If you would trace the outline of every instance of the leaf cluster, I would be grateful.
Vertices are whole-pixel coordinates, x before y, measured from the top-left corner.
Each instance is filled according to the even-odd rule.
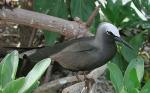
[[[108,63],[108,65],[107,65],[110,72],[110,78],[116,91],[116,93],[149,93],[150,89],[150,80],[142,87],[141,88],[141,83],[144,73],[144,60],[140,57],[133,59],[128,66],[125,72],[124,77],[121,71],[118,66],[113,63]]]
[[[16,51],[14,51],[9,54],[7,54],[5,58],[1,61],[0,66],[0,93],[31,93],[37,86],[38,88],[39,83],[38,80],[45,71],[49,65],[51,61],[49,58],[43,60],[37,63],[33,68],[27,75],[26,77],[22,77],[15,79],[18,66],[19,59],[18,56],[18,52]]]

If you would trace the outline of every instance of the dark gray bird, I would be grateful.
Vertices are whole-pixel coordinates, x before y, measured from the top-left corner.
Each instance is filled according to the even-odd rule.
[[[117,50],[115,41],[118,41],[122,43],[127,46],[127,47],[132,48],[129,44],[120,37],[118,29],[113,25],[109,23],[103,22],[105,23],[101,23],[98,27],[97,32],[95,38],[94,36],[90,37],[85,37],[68,41],[58,44],[55,45],[50,47],[50,46],[42,48],[34,49],[33,49],[30,51],[25,52],[19,55],[21,59],[25,53],[27,56],[28,61],[32,61],[30,63],[34,64],[35,61],[35,63],[45,58],[46,58],[50,57],[53,60],[57,62],[63,67],[74,71],[78,71],[91,70],[95,68],[99,67],[111,60],[115,54]],[[15,49],[23,51],[21,50],[28,50],[31,48],[24,48],[8,47],[4,47],[0,49],[0,55],[1,57],[7,54],[8,53],[4,50],[10,50]]]
[[[55,46],[51,47],[47,47],[36,50],[36,52],[27,57],[33,61],[38,61],[47,57],[49,57],[53,59],[53,60],[57,62],[63,67],[70,70],[76,71],[80,71],[91,70],[95,68],[99,67],[103,65],[107,62],[112,59],[115,54],[117,50],[117,49],[115,41],[118,41],[122,43],[127,46],[127,47],[132,48],[128,43],[121,38],[118,30],[117,27],[109,23],[106,22],[102,23],[98,26],[96,36],[94,37],[85,37],[74,40],[64,42],[63,44],[56,44]]]
[[[62,66],[65,68],[73,70],[91,70],[95,68],[99,67],[103,65],[111,59],[112,59],[115,54],[117,50],[115,40],[123,42],[123,43],[129,47],[131,47],[120,37],[118,29],[113,25],[109,23],[104,23],[100,24],[97,30],[97,32],[95,38],[84,39],[84,40],[74,43],[64,49],[58,53],[55,54],[50,57],[57,62]]]

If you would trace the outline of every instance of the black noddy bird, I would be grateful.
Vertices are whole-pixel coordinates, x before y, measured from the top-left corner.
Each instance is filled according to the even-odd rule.
[[[47,47],[39,49],[36,50],[35,53],[32,54],[27,57],[31,60],[38,61],[45,58],[49,57],[53,60],[57,62],[63,67],[70,70],[75,71],[88,71],[101,66],[103,65],[113,58],[113,57],[117,51],[117,47],[115,41],[118,41],[122,43],[126,46],[130,48],[132,48],[129,44],[120,37],[119,31],[116,26],[115,26],[110,23],[104,22],[99,25],[97,29],[96,36],[89,37],[85,37],[69,41],[64,42],[63,44],[57,44],[51,47]]]
[[[102,23],[98,26],[96,35],[94,38],[90,38],[79,41],[68,46],[59,52],[51,56],[51,58],[57,62],[63,67],[67,69],[78,71],[91,70],[95,68],[99,67],[103,65],[110,60],[111,60],[117,51],[117,47],[115,41],[118,41],[122,43],[127,46],[127,47],[132,48],[127,42],[120,37],[119,30],[114,25],[104,22],[106,23]]]

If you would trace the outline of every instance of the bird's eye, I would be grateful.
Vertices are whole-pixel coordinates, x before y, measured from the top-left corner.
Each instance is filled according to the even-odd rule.
[[[114,35],[111,31],[107,31],[107,34],[113,36]]]

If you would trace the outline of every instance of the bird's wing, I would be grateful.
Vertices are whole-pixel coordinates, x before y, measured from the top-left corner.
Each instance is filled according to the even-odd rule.
[[[87,42],[83,42],[85,41],[81,42],[78,42],[73,44],[69,46],[65,49],[63,50],[66,51],[79,52],[92,51],[90,50],[98,49],[96,47],[89,43],[91,41]]]

